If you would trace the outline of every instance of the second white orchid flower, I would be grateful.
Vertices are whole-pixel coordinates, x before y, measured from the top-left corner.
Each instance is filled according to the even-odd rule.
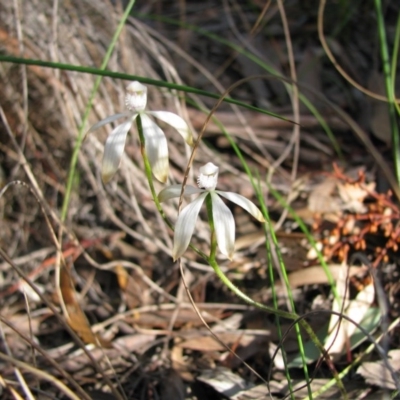
[[[230,259],[232,259],[234,251],[235,235],[235,222],[232,213],[219,196],[224,197],[245,209],[255,218],[261,222],[266,222],[261,212],[254,203],[242,196],[235,193],[216,190],[219,168],[210,162],[200,168],[200,173],[198,179],[198,188],[189,185],[185,186],[184,196],[201,193],[196,199],[185,207],[180,213],[175,227],[174,238],[173,256],[174,260],[182,256],[189,244],[195,227],[195,223],[201,207],[207,196],[210,196],[212,205],[212,215],[217,242],[220,251]],[[182,185],[171,185],[160,192],[158,196],[160,203],[180,196]]]
[[[147,87],[136,81],[134,81],[127,86],[126,105],[128,111],[110,116],[100,121],[91,127],[89,133],[105,125],[123,117],[127,117],[126,121],[116,127],[107,138],[105,145],[102,166],[102,178],[104,183],[107,183],[115,174],[119,167],[122,157],[128,132],[137,117],[140,116],[145,142],[145,150],[151,166],[154,176],[160,181],[165,183],[168,176],[169,166],[167,142],[164,133],[161,129],[149,116],[150,115],[170,125],[177,130],[184,139],[188,145],[193,145],[193,140],[191,131],[185,121],[179,116],[171,112],[163,111],[145,111],[147,100]]]

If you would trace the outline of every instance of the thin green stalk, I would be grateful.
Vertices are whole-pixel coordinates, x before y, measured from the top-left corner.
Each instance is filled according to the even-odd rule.
[[[295,312],[296,308],[294,302],[290,285],[282,255],[279,249],[279,244],[274,229],[269,229],[269,236],[271,239],[277,254],[279,265],[284,283],[287,290],[290,306],[292,311]],[[311,399],[312,397],[312,392],[310,384],[310,379],[308,369],[301,332],[299,324],[295,324],[295,328],[297,340],[299,348],[299,352],[301,356],[303,364],[303,369],[308,392]],[[269,227],[272,227],[272,222],[269,217],[269,214],[262,197],[259,196],[261,205],[266,222]]]
[[[100,75],[96,80],[89,98],[83,118],[74,147],[69,170],[68,175],[66,188],[61,213],[61,220],[65,221],[67,215],[75,174],[78,157],[84,136],[84,131],[92,106],[93,102],[102,78]],[[128,5],[118,25],[115,33],[109,45],[103,61],[100,68],[101,71],[105,71],[107,65],[114,49],[118,39],[135,3],[135,0],[130,0]]]
[[[272,251],[269,239],[265,240],[265,244],[267,259],[268,271],[270,280],[272,296],[274,308],[278,310],[278,300],[275,285],[274,270],[273,266]],[[282,347],[281,351],[283,360],[285,367],[285,374],[287,379],[288,385],[288,390],[292,398],[294,394],[293,391],[293,386],[291,378],[289,369],[286,367],[288,363],[286,353]],[[282,340],[283,336],[281,325],[280,317],[276,315],[276,325],[279,339]],[[269,232],[274,229],[271,223],[269,218],[264,226],[264,233],[266,238],[268,238]],[[260,203],[264,215],[268,215],[268,213],[264,203]]]
[[[394,84],[392,78],[390,61],[385,28],[384,16],[383,16],[381,0],[374,0],[376,11],[378,30],[381,53],[381,57],[383,66],[383,70],[385,78],[386,91],[388,99],[388,109],[392,133],[392,141],[393,151],[394,167],[398,184],[400,184],[400,150],[399,146],[400,142],[399,133],[399,128],[397,124],[396,117],[395,99]]]
[[[400,14],[399,12],[396,25],[396,29],[394,37],[393,51],[392,60],[392,64],[391,68],[392,76],[393,87],[396,88],[396,75],[398,59],[399,55],[400,39]],[[396,100],[394,104],[396,108],[398,115],[400,115],[400,106]]]
[[[210,195],[207,195],[205,200],[207,212],[208,220],[210,228],[210,254],[209,259],[215,261],[216,254],[217,250],[217,242],[214,222],[212,210],[212,199]]]
[[[177,84],[130,74],[122,73],[98,68],[61,63],[41,60],[31,59],[0,54],[0,62],[8,62],[16,64],[32,65],[68,71],[72,71],[105,77],[104,76],[116,79],[131,81],[138,81],[144,84],[167,88],[171,90],[175,90],[215,99],[220,99],[220,94],[218,94],[184,85]],[[294,123],[292,120],[285,118],[277,114],[229,97],[226,97],[222,100],[227,103],[237,105],[249,110],[254,111],[274,117],[287,122]]]

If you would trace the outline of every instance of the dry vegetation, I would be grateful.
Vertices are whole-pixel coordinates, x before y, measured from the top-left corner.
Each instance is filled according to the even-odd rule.
[[[281,328],[286,336],[282,344],[275,317],[242,303],[215,277],[214,270],[189,250],[183,261],[183,278],[203,318],[218,338],[211,334],[189,300],[179,268],[171,259],[172,233],[159,216],[150,195],[134,130],[128,139],[121,167],[113,181],[104,187],[100,177],[101,158],[109,126],[88,136],[81,149],[66,221],[60,218],[73,146],[96,78],[92,75],[2,62],[0,66],[0,189],[6,187],[0,199],[0,399],[38,398],[119,399],[275,399],[287,397],[289,392],[280,346],[287,352],[295,398],[307,397],[302,366],[298,361],[298,345],[291,321],[281,320]],[[353,88],[332,65],[321,46],[317,30],[317,1],[285,4],[300,87],[326,119],[344,156],[340,158],[316,118],[302,105],[299,111],[301,127],[260,113],[223,103],[215,114],[239,146],[251,168],[258,171],[265,200],[276,229],[297,313],[306,316],[317,333],[335,323],[329,312],[335,310],[355,320],[371,312],[363,327],[381,343],[387,355],[386,362],[370,348],[365,331],[354,345],[354,333],[345,322],[332,339],[331,363],[318,362],[318,355],[309,355],[313,392],[332,379],[334,369],[341,371],[359,356],[364,356],[342,380],[349,398],[376,399],[399,386],[387,370],[388,359],[395,371],[399,369],[398,345],[400,300],[398,249],[400,239],[398,187],[391,187],[390,128],[384,103],[373,100]],[[233,97],[293,119],[293,110],[287,90],[280,80],[258,76],[267,73],[257,64],[216,40],[191,30],[136,15],[129,19],[106,69],[184,84],[219,94],[241,78],[258,75],[231,92]],[[66,2],[44,0],[0,2],[0,53],[68,64],[99,67],[124,10],[120,1],[71,0]],[[138,1],[135,12],[172,18],[207,30],[258,56],[289,79],[290,63],[278,3],[273,2],[263,15],[263,2],[235,2],[208,0],[201,2]],[[355,7],[331,3],[327,6],[324,29],[338,62],[352,79],[376,93],[384,94],[372,6],[359,3]],[[237,229],[235,260],[219,260],[229,278],[254,300],[273,306],[268,264],[273,263],[276,273],[275,289],[279,308],[288,310],[287,292],[279,272],[276,249],[268,257],[263,228],[234,207]],[[193,170],[211,160],[221,168],[219,187],[258,201],[244,169],[218,125],[210,121],[198,151]],[[86,127],[124,109],[125,81],[103,77]],[[167,90],[149,86],[149,109],[176,111],[191,124],[195,133],[202,129],[206,116]],[[281,193],[310,228],[348,309],[337,307],[321,264],[295,220],[269,192],[266,182]],[[175,133],[166,127],[171,161],[170,182],[181,182],[190,152]],[[199,221],[194,241],[202,251],[208,252],[208,223]],[[391,16],[400,13],[399,4],[387,5],[388,27],[394,26]],[[189,99],[211,109],[215,100],[188,95]],[[178,203],[166,203],[165,213],[175,221]],[[340,398],[336,385],[317,398]]]

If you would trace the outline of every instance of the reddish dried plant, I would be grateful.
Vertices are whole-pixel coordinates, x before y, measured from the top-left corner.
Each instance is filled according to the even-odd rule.
[[[391,191],[384,193],[377,193],[372,185],[366,183],[366,177],[364,171],[359,171],[356,179],[352,179],[343,173],[338,167],[334,166],[333,176],[338,180],[338,186],[347,190],[347,199],[343,203],[343,209],[339,214],[338,218],[333,227],[328,230],[323,230],[323,222],[321,218],[316,219],[313,225],[314,233],[319,234],[322,247],[322,252],[326,259],[340,262],[348,260],[349,256],[355,252],[364,252],[375,269],[382,262],[390,262],[392,256],[399,250],[400,236],[400,208],[394,201]],[[356,202],[351,205],[351,201]]]

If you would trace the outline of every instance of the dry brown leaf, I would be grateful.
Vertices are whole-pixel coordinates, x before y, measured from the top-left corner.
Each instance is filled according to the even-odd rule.
[[[31,334],[36,335],[40,332],[40,325],[42,321],[46,316],[46,313],[40,318],[33,318],[29,319],[26,314],[18,313],[12,313],[8,314],[8,312],[1,316],[8,321],[22,333],[27,335]],[[4,324],[3,327],[4,332],[8,335],[8,334],[13,335],[15,332],[11,328]]]
[[[171,362],[171,366],[180,376],[180,377],[186,381],[193,381],[194,377],[191,371],[192,367],[191,363],[184,357],[184,349],[178,345],[182,340],[179,338],[175,338],[173,347],[170,354]]]
[[[115,339],[113,343],[113,348],[95,348],[90,350],[91,356],[96,362],[100,362],[106,356],[111,360],[115,360],[123,356],[134,353],[141,356],[154,342],[157,335],[136,333],[132,335],[128,335]],[[83,375],[82,367],[87,365],[87,355],[80,349],[79,349],[65,357],[60,357],[59,349],[53,349],[48,351],[49,355],[63,360],[60,363],[61,367],[70,372],[78,372]],[[85,374],[90,374],[90,369],[86,370]]]
[[[396,383],[393,378],[389,370],[387,369],[382,360],[372,362],[365,362],[358,368],[357,373],[363,376],[367,383],[381,387],[386,389],[393,390],[397,389]],[[399,382],[400,360],[400,350],[397,349],[389,351],[388,356],[388,361],[392,367],[397,373],[397,379]]]
[[[167,329],[173,314],[175,310],[171,309],[172,310],[161,310],[146,312],[134,313],[133,315],[126,318],[126,322],[140,326],[142,328],[153,328]],[[203,326],[202,322],[198,317],[194,310],[190,309],[180,309],[175,321],[174,327],[180,328],[184,325],[192,328],[198,326]],[[222,311],[218,310],[207,310],[208,315],[204,316],[204,319],[209,323],[214,322],[216,318],[221,318]]]
[[[334,192],[338,181],[334,178],[325,178],[321,183],[315,186],[309,196],[308,201],[308,207],[311,212],[323,214],[328,213],[335,213],[340,211],[340,203],[338,198],[333,196],[333,192]]]
[[[179,347],[192,350],[205,352],[210,351],[226,351],[226,347],[218,341],[214,337],[210,336],[209,337],[205,331],[205,336],[196,336],[188,339],[184,341],[178,345]],[[218,332],[217,334],[219,339],[224,343],[229,346],[240,344],[240,346],[248,346],[255,339],[255,335],[250,334],[246,334],[242,332]]]
[[[106,341],[92,332],[91,327],[77,299],[76,293],[67,267],[63,266],[61,269],[60,278],[60,282],[61,292],[66,309],[68,313],[67,317],[67,321],[69,325],[86,344],[92,343],[91,344],[100,345],[103,347],[111,347],[110,342]]]
[[[130,309],[135,308],[143,304],[151,304],[152,302],[148,295],[148,287],[144,283],[139,273],[132,269],[129,273],[122,265],[118,265],[114,268],[120,288],[123,292],[125,301]]]
[[[295,288],[300,286],[316,284],[327,284],[328,280],[327,276],[322,266],[312,266],[312,267],[301,269],[303,270],[298,270],[289,274],[289,279],[290,287]],[[342,266],[338,264],[327,265],[332,276],[334,281],[338,281],[339,274]],[[363,267],[353,266],[349,267],[347,271],[348,277],[351,277],[366,270]]]
[[[209,336],[205,336],[199,337],[198,336],[187,340],[179,344],[179,347],[196,351],[208,352],[213,351],[222,351],[226,350],[225,346],[224,346],[213,337]]]

